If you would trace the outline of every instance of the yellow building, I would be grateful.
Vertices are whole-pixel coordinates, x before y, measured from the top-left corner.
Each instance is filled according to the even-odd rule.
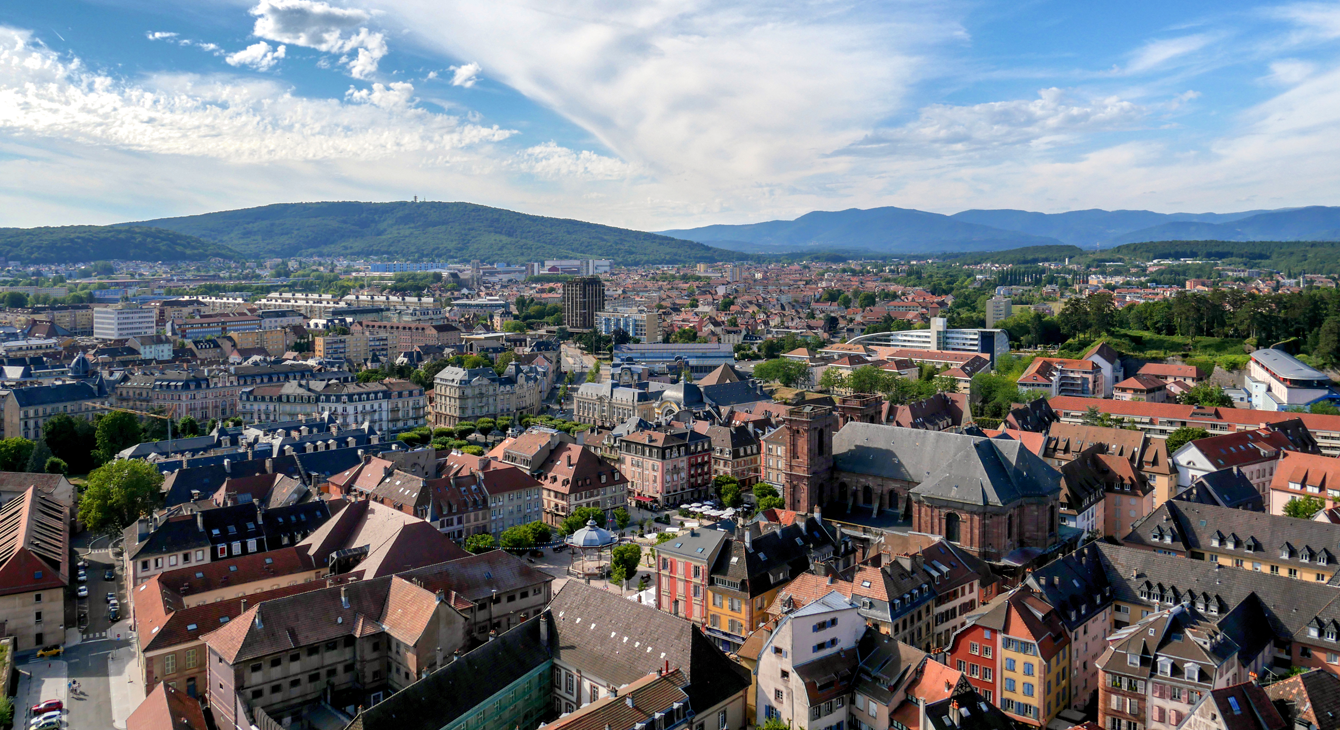
[[[999,707],[1016,720],[1032,726],[1045,727],[1070,703],[1070,640],[1059,615],[1050,605],[1027,589],[1014,592],[1005,598],[1004,625],[999,633]]]

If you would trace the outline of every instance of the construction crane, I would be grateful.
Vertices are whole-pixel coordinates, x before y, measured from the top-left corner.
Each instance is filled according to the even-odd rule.
[[[176,403],[169,404],[167,414],[149,412],[136,410],[93,403],[91,407],[112,411],[128,413],[144,417],[161,419],[167,421],[168,437],[168,447],[170,453],[172,451],[173,445],[172,427],[175,420]]]

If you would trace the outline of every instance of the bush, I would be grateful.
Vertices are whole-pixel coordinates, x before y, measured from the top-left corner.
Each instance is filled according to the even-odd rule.
[[[68,474],[68,466],[65,461],[53,456],[46,460],[44,471],[49,474]]]

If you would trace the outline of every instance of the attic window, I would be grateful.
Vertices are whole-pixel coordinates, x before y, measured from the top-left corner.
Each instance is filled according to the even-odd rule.
[[[203,572],[196,572],[195,575],[196,578],[204,578],[204,576]]]
[[[212,528],[214,529],[211,529],[211,535],[216,537],[220,535],[220,530],[216,528]]]
[[[232,572],[236,572],[237,570],[237,566],[235,565],[230,565],[229,567],[229,571]]]
[[[197,629],[198,628],[197,624],[192,623],[194,624],[188,624],[187,629],[189,631],[193,631]]]
[[[273,563],[273,559],[268,557],[264,559],[266,564],[271,564]]]
[[[226,623],[231,619],[227,616],[222,616],[218,619],[220,623]]]
[[[43,576],[43,572],[39,570],[34,572],[34,580],[41,580]]]
[[[867,580],[863,580],[862,583],[862,587],[866,588],[870,588],[872,584],[871,585],[871,581]]]

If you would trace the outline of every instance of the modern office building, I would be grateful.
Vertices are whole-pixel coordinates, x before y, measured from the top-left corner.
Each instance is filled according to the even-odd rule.
[[[723,343],[667,344],[655,343],[619,345],[615,346],[614,358],[616,363],[639,365],[665,369],[669,372],[676,373],[686,367],[694,376],[707,375],[724,364],[733,366],[735,362],[733,345]]]
[[[116,305],[116,306],[96,308],[93,312],[93,337],[102,340],[122,340],[137,336],[154,335],[156,326],[156,314],[154,310],[133,305]]]
[[[1252,353],[1248,368],[1246,386],[1251,398],[1251,407],[1257,410],[1284,411],[1294,407],[1305,407],[1317,402],[1340,400],[1340,395],[1333,386],[1329,376],[1281,350],[1269,349],[1258,349]]]
[[[563,285],[563,324],[571,330],[589,330],[595,327],[596,313],[604,309],[604,284],[598,276],[582,276],[565,281]]]
[[[932,317],[929,329],[911,330],[865,335],[850,340],[852,344],[884,345],[908,349],[979,353],[989,358],[993,365],[997,358],[1008,353],[1010,349],[1008,333],[1000,329],[947,329],[947,319],[940,317]]]

